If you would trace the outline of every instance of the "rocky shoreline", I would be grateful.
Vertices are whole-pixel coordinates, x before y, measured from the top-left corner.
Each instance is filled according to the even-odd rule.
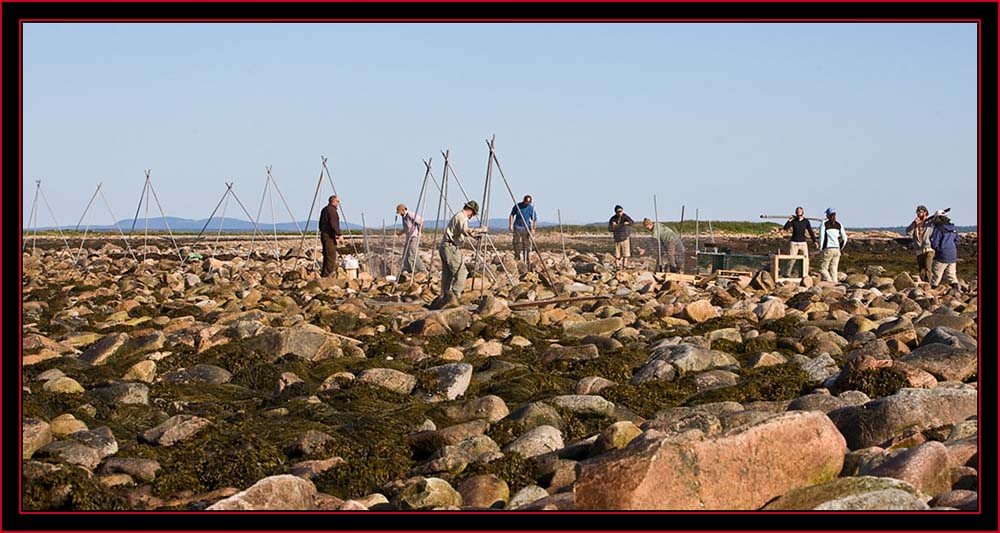
[[[763,270],[732,278],[683,278],[647,271],[648,258],[626,273],[608,271],[609,255],[569,241],[566,261],[554,240],[542,249],[553,283],[507,257],[463,295],[464,307],[428,312],[439,286],[422,275],[398,285],[363,272],[357,280],[317,278],[311,255],[283,248],[280,265],[266,253],[248,255],[245,241],[226,241],[227,254],[182,264],[167,246],[137,263],[111,239],[78,261],[50,246],[22,255],[23,506],[24,510],[403,510],[426,509],[565,510],[621,509],[978,510],[977,282],[966,270],[963,291],[932,289],[906,272],[872,265],[842,267],[842,282],[777,283]],[[913,256],[890,242],[870,253],[902,266]],[[517,282],[509,287],[504,268]]]

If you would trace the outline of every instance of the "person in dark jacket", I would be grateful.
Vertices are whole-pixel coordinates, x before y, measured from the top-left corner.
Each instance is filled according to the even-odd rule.
[[[808,259],[809,255],[808,242],[806,239],[807,232],[811,241],[815,246],[818,242],[810,222],[804,215],[804,209],[798,206],[795,211],[795,216],[788,219],[783,229],[792,231],[789,255],[802,255],[806,257],[804,264],[803,276],[808,276]],[[794,262],[790,262],[785,274],[787,278],[790,277]]]
[[[336,274],[338,257],[337,244],[343,241],[339,220],[338,210],[339,202],[338,196],[334,195],[329,197],[329,204],[323,208],[320,215],[319,226],[323,255],[322,276],[325,277],[331,276]]]
[[[950,284],[954,288],[959,288],[959,282],[956,272],[958,230],[943,211],[938,211],[935,215],[933,232],[930,240],[934,253],[932,268],[931,286],[936,287],[940,285],[943,277],[945,282]]]
[[[615,213],[609,221],[608,231],[613,233],[615,246],[614,250],[615,264],[616,268],[624,269],[627,268],[627,261],[630,256],[630,240],[631,228],[634,222],[629,215],[625,214],[621,205],[615,205]]]

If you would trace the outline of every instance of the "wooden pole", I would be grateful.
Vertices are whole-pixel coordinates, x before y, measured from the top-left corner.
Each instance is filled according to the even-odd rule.
[[[662,251],[661,238],[662,236],[658,235],[659,229],[658,210],[656,196],[654,193],[653,197],[654,207],[654,230],[653,235],[657,245],[657,258],[656,271],[659,272],[662,270]]]
[[[517,209],[518,215],[521,219],[527,221],[518,205],[516,198],[497,158],[492,144],[490,144],[491,151],[491,155],[497,167],[499,173],[512,201]],[[535,251],[542,266],[549,286],[554,290],[558,291],[552,280],[552,277],[544,260],[541,255],[531,231],[528,234],[530,244]]]
[[[568,258],[566,252],[564,237],[563,228],[561,220],[561,213],[559,209],[557,209],[557,215],[559,224],[560,238],[561,243],[564,262],[568,262]]]

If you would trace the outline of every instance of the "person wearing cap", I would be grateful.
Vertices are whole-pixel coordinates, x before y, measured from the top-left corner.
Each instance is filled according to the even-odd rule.
[[[656,224],[653,220],[646,218],[643,221],[643,227],[648,231],[652,231],[654,239],[660,241],[661,249],[664,265],[668,267],[668,272],[679,273],[683,273],[686,251],[679,234],[663,223]],[[644,252],[640,247],[640,253]]]
[[[918,271],[920,279],[929,283],[932,278],[932,263],[934,259],[935,252],[931,244],[931,239],[934,229],[931,219],[928,218],[929,212],[925,206],[919,205],[916,209],[916,218],[906,227],[906,232],[912,239],[916,249]]]
[[[405,235],[403,247],[403,251],[402,264],[400,274],[405,273],[426,272],[426,269],[419,257],[419,244],[424,221],[418,214],[409,212],[404,204],[399,204],[396,208],[397,215],[401,217],[402,225],[402,229],[397,232],[398,235]]]
[[[804,264],[808,266],[808,243],[806,239],[806,233],[808,233],[810,240],[817,245],[817,239],[810,222],[804,215],[804,209],[798,206],[795,210],[795,216],[788,219],[783,229],[792,231],[789,255],[803,255],[807,258]],[[786,277],[790,277],[794,262],[791,261],[786,272]],[[808,276],[808,272],[803,272],[803,276]]]
[[[485,233],[485,228],[470,229],[468,221],[470,217],[477,215],[479,207],[477,202],[470,200],[452,218],[446,228],[439,250],[442,262],[441,295],[430,305],[431,309],[437,309],[460,306],[459,299],[463,291],[468,274],[461,248],[467,238],[478,237]]]
[[[331,195],[328,200],[328,205],[322,209],[319,220],[319,227],[323,254],[322,275],[324,277],[332,276],[336,274],[338,255],[337,245],[343,241],[338,212],[339,200],[336,195]]]
[[[959,289],[959,281],[956,274],[958,230],[944,211],[938,210],[933,218],[933,232],[930,238],[934,254],[932,266],[932,276],[930,281],[931,287],[937,287],[942,283],[942,278],[954,288]]]
[[[521,203],[517,203],[512,209],[509,218],[509,229],[512,233],[513,237],[513,247],[515,258],[526,263],[530,263],[530,234],[534,235],[537,225],[537,217],[532,204],[532,196],[526,195]],[[530,229],[527,221],[531,221]]]
[[[822,252],[820,267],[820,274],[823,280],[838,283],[838,268],[842,250],[847,241],[847,234],[841,223],[836,220],[836,210],[828,207],[825,212],[827,219],[821,226],[818,247]]]
[[[614,209],[615,214],[609,219],[608,231],[613,233],[613,237],[615,245],[614,251],[615,263],[615,267],[621,269],[627,268],[627,261],[630,256],[630,240],[631,228],[634,222],[629,215],[625,214],[621,205],[616,205]]]

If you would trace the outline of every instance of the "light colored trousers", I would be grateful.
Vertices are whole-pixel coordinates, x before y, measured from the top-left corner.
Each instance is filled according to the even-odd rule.
[[[401,272],[426,272],[426,269],[421,260],[418,253],[419,249],[419,245],[420,237],[410,238],[404,245]]]
[[[808,249],[808,242],[797,242],[791,241],[789,255],[801,255],[806,256],[806,266],[808,263],[809,252]],[[791,275],[795,262],[790,261],[785,273],[786,277],[791,277]],[[802,274],[803,277],[808,276],[808,272],[804,271]]]
[[[820,266],[820,275],[824,281],[829,281],[838,282],[838,270],[841,254],[841,250],[838,248],[828,248],[823,251]]]
[[[460,297],[464,289],[468,273],[461,250],[454,245],[444,241],[439,250],[442,261],[442,294],[453,293],[456,297]]]
[[[937,287],[941,282],[943,276],[945,283],[950,284],[957,284],[958,280],[956,272],[956,263],[947,263],[941,262],[934,260],[932,267],[932,272],[931,287]]]

